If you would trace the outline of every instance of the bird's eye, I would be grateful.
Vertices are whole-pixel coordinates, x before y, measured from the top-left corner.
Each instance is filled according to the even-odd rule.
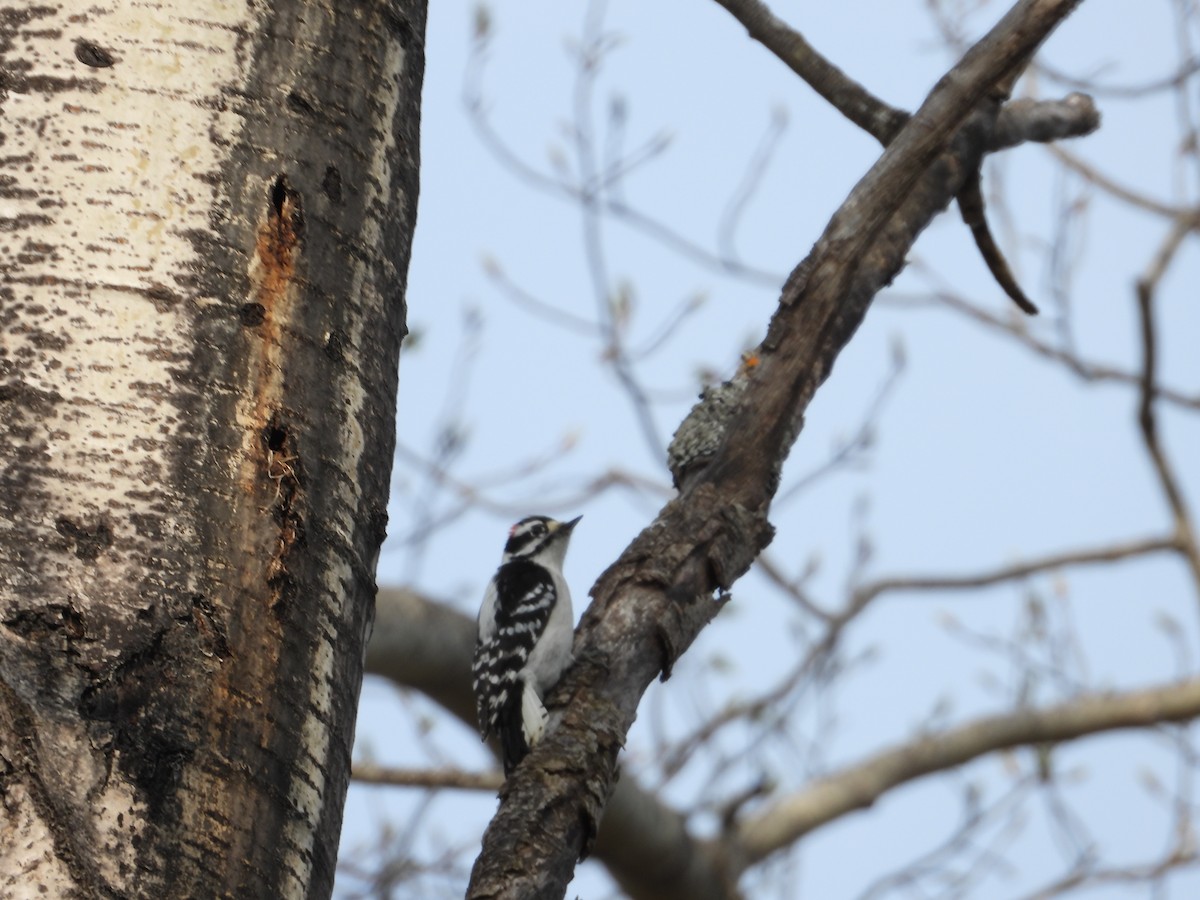
[[[547,531],[546,527],[543,523],[539,522],[534,524],[531,530],[531,533],[536,536],[543,536]]]

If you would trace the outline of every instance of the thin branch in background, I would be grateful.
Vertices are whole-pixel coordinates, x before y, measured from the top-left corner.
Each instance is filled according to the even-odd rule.
[[[1106,84],[1095,79],[1097,74],[1083,78],[1075,77],[1041,60],[1035,63],[1038,72],[1062,86],[1117,100],[1140,100],[1151,95],[1161,93],[1166,90],[1182,86],[1193,76],[1200,72],[1200,58],[1194,57],[1183,61],[1175,71],[1167,75],[1139,83],[1123,84]]]
[[[834,652],[845,630],[879,597],[890,592],[922,592],[975,589],[1020,581],[1037,574],[1047,573],[1078,565],[1109,564],[1140,556],[1177,549],[1177,541],[1172,537],[1136,541],[1085,550],[1052,555],[1027,562],[1009,565],[978,573],[956,576],[895,577],[875,580],[855,586],[845,607],[830,619],[827,633],[809,653],[827,656]]]
[[[717,732],[735,721],[760,719],[768,711],[778,712],[784,701],[806,679],[818,674],[831,657],[845,630],[879,595],[894,591],[924,591],[978,588],[1025,579],[1033,575],[1081,565],[1112,563],[1147,554],[1177,549],[1175,539],[1169,538],[1138,541],[1089,550],[1059,554],[970,575],[950,577],[891,578],[866,583],[854,590],[846,607],[834,616],[814,607],[812,611],[829,623],[826,633],[776,686],[752,700],[731,704],[677,743],[675,749],[661,759],[665,781],[675,776],[698,747],[703,745]]]
[[[888,402],[901,378],[906,364],[906,358],[902,343],[897,338],[893,341],[889,372],[866,409],[858,426],[849,439],[841,442],[829,458],[780,493],[775,503],[776,508],[780,508],[833,473],[845,467],[858,463],[874,444],[880,420]]]
[[[383,821],[378,828],[376,838],[368,845],[362,845],[340,852],[337,864],[339,875],[339,896],[351,900],[391,900],[398,895],[428,898],[461,896],[461,885],[467,876],[467,870],[460,863],[466,848],[459,846],[446,846],[436,850],[431,857],[427,851],[420,857],[414,855],[412,835],[422,833],[422,844],[429,844],[432,832],[424,826],[435,794],[427,791],[404,827],[399,828],[391,821]]]
[[[655,331],[638,348],[629,350],[631,360],[640,362],[649,359],[675,336],[679,334],[682,325],[703,307],[707,298],[706,294],[697,292],[681,301],[663,320]],[[658,396],[656,391],[653,395]]]
[[[1053,770],[1053,745],[1042,744],[1033,749],[1038,759],[1038,794],[1046,810],[1051,838],[1060,846],[1060,852],[1075,865],[1082,866],[1094,861],[1098,854],[1098,844],[1083,818],[1071,810]]]
[[[920,296],[904,295],[893,292],[880,299],[884,303],[910,305],[939,304],[964,315],[974,321],[1014,339],[1027,349],[1044,358],[1060,364],[1083,382],[1112,383],[1141,388],[1141,377],[1139,373],[1092,361],[1073,354],[1033,334],[1025,325],[1025,320],[1004,318],[979,307],[949,290],[941,288]],[[1156,383],[1153,388],[1158,399],[1181,408],[1200,411],[1200,393],[1189,395],[1173,388]],[[914,259],[910,264],[911,269],[930,275],[930,270]]]
[[[1118,182],[1075,154],[1054,144],[1048,144],[1045,149],[1059,161],[1114,198],[1137,208],[1172,220],[1189,219],[1193,230],[1200,229],[1200,208],[1190,209],[1162,202]]]
[[[1056,554],[973,573],[954,576],[941,575],[892,577],[874,580],[861,585],[853,591],[848,610],[857,610],[863,608],[884,593],[947,591],[989,587],[1071,567],[1115,563],[1141,556],[1163,552],[1178,551],[1180,547],[1178,537],[1170,536],[1136,540],[1099,547]]]
[[[1175,872],[1196,868],[1200,862],[1200,857],[1192,841],[1178,843],[1174,849],[1163,858],[1152,862],[1138,865],[1103,867],[1092,865],[1069,874],[1027,895],[1023,900],[1048,900],[1091,888],[1116,885],[1135,886],[1160,884],[1164,877]]]
[[[604,209],[610,214],[633,227],[671,251],[717,273],[738,278],[752,285],[777,292],[785,279],[785,273],[777,272],[746,264],[738,260],[719,255],[705,248],[664,223],[632,207],[622,200],[609,196],[604,203]]]
[[[719,255],[685,236],[678,230],[630,205],[622,196],[622,177],[630,172],[630,164],[606,156],[604,174],[598,186],[607,189],[598,200],[605,214],[650,238],[666,249],[716,273],[737,278],[757,286],[777,291],[784,279],[784,273],[770,271]],[[505,168],[522,181],[541,192],[575,204],[580,202],[583,191],[579,185],[541,171],[530,164],[504,140],[492,125],[482,88],[490,43],[485,34],[484,39],[475,41],[468,61],[463,88],[463,102],[470,122],[482,145]],[[666,150],[665,135],[647,141],[636,166]],[[623,139],[624,120],[618,120],[619,135],[609,137],[607,147],[611,154],[613,140]]]
[[[785,573],[776,558],[768,551],[764,551],[755,562],[755,569],[765,576],[772,583],[798,604],[805,612],[819,620],[827,622],[834,618],[831,614],[818,606],[803,588],[804,582],[816,572],[816,562],[810,558],[799,578],[791,578]]]
[[[475,363],[478,358],[482,328],[482,320],[477,310],[467,308],[462,315],[462,331],[440,410],[436,418],[429,456],[436,471],[447,471],[466,448],[467,430],[461,419],[462,411],[465,407]],[[411,504],[414,535],[432,536],[434,530],[432,526],[438,515],[435,511],[442,485],[439,479],[431,477],[425,480],[421,489],[416,492]],[[428,544],[427,540],[419,539],[408,544],[406,568],[414,580],[418,580]]]
[[[600,334],[600,326],[594,321],[560,308],[537,297],[514,282],[495,258],[488,255],[483,258],[481,263],[483,271],[502,296],[531,314],[553,325],[582,336],[594,338]]]
[[[598,74],[604,55],[612,46],[611,36],[605,32],[603,22],[605,7],[603,0],[591,0],[587,8],[583,33],[577,56],[577,70],[573,96],[573,129],[575,154],[579,175],[579,204],[585,260],[590,278],[604,345],[604,358],[628,399],[644,443],[651,459],[665,461],[666,447],[644,389],[635,372],[624,343],[621,320],[617,317],[625,311],[617,309],[618,294],[608,264],[600,199],[602,192],[593,117],[593,102]]]
[[[1000,851],[1003,846],[1012,843],[1024,827],[1022,809],[1034,785],[1034,779],[1025,775],[989,806],[982,803],[979,790],[974,784],[964,787],[963,818],[948,838],[936,847],[894,871],[878,878],[859,894],[859,900],[875,900],[895,891],[906,890],[917,895],[944,894],[951,896],[964,896],[966,891],[992,873],[1011,876],[1011,866],[1006,863]],[[965,871],[959,874],[953,872],[955,861],[966,859]]]
[[[776,711],[784,698],[792,694],[825,663],[825,656],[810,652],[771,689],[750,700],[728,704],[724,709],[713,715],[687,735],[675,741],[674,746],[657,759],[663,786],[680,773],[699,748],[710,746],[715,735],[728,726],[738,721],[759,721],[767,711]],[[761,723],[763,733],[771,732],[771,727],[766,723]]]
[[[1177,192],[1178,196],[1200,199],[1200,127],[1197,122],[1193,96],[1193,85],[1185,81],[1172,85],[1171,91],[1177,110],[1177,123],[1182,132],[1179,136],[1179,165],[1181,169],[1189,159],[1193,166],[1193,180],[1189,190],[1186,176],[1181,170]],[[1192,44],[1191,26],[1197,19],[1194,0],[1174,0],[1171,4],[1175,17],[1174,33],[1177,43],[1180,60],[1185,63],[1198,57]]]
[[[719,222],[717,232],[717,244],[723,257],[740,261],[740,255],[736,248],[736,234],[743,214],[750,202],[758,193],[787,129],[788,121],[786,110],[777,106],[772,113],[767,127],[744,171],[742,177],[728,201]]]
[[[1189,569],[1198,601],[1200,601],[1200,548],[1186,500],[1159,437],[1156,403],[1157,348],[1153,304],[1157,286],[1190,229],[1190,221],[1177,219],[1145,273],[1138,281],[1136,287],[1142,343],[1143,359],[1138,417],[1142,438],[1174,521],[1175,539]]]
[[[433,789],[449,789],[497,792],[503,783],[503,774],[498,770],[483,772],[473,772],[450,768],[426,769],[394,768],[360,761],[353,764],[352,778],[359,783],[384,786]]]
[[[989,753],[1018,746],[1062,742],[1117,729],[1137,728],[1169,721],[1185,721],[1200,716],[1200,681],[1195,680],[1153,689],[1123,693],[1096,694],[1075,698],[1071,702],[1035,710],[1021,710],[979,719],[937,734],[906,741],[778,801],[737,824],[738,851],[750,862],[766,857],[820,826],[855,810],[870,806],[878,797],[897,786],[936,772],[957,767]]]
[[[660,501],[674,493],[665,483],[615,467],[559,495],[545,485],[530,486],[527,490],[529,496],[503,500],[491,496],[489,489],[499,487],[511,492],[519,482],[537,474],[551,463],[559,461],[571,445],[567,440],[548,456],[534,457],[508,469],[479,476],[470,482],[458,478],[443,470],[435,463],[400,442],[396,447],[396,457],[424,470],[454,493],[459,502],[454,506],[443,510],[426,524],[431,532],[437,532],[470,512],[481,509],[504,520],[526,514],[532,505],[549,513],[563,512],[575,509],[613,489],[624,489],[635,495],[651,496]],[[410,542],[426,539],[427,535],[416,531],[389,537],[388,544],[405,545]]]
[[[664,155],[671,145],[672,139],[670,133],[662,132],[647,139],[640,148],[619,157],[609,158],[608,154],[615,142],[615,138],[608,137],[605,143],[605,153],[596,183],[592,186],[597,194],[610,190],[618,197],[625,179],[638,169]],[[624,116],[615,117],[610,103],[609,128],[623,132]]]
[[[1057,211],[1049,251],[1048,291],[1053,299],[1057,312],[1053,320],[1058,334],[1059,346],[1072,356],[1078,356],[1073,327],[1073,318],[1070,300],[1075,273],[1080,263],[1086,247],[1086,237],[1081,233],[1087,224],[1086,208],[1090,198],[1086,188],[1074,197],[1071,192],[1071,177],[1067,171],[1061,169],[1055,174],[1054,205]]]

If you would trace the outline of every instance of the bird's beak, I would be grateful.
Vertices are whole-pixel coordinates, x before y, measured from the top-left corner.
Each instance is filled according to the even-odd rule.
[[[582,518],[582,514],[573,519],[560,524],[560,530],[568,534],[570,533]]]

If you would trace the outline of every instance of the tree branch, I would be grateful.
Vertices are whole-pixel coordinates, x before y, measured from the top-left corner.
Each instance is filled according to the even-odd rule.
[[[1110,178],[1098,169],[1087,163],[1072,153],[1052,144],[1047,149],[1052,155],[1066,166],[1113,197],[1135,207],[1155,214],[1173,219],[1190,217],[1192,229],[1200,230],[1200,209],[1191,210],[1162,202],[1119,183]]]
[[[935,735],[907,741],[774,804],[761,813],[738,824],[735,836],[738,865],[742,869],[789,845],[810,831],[850,812],[869,807],[887,791],[923,776],[959,766],[988,753],[1028,744],[1061,742],[1112,730],[1144,727],[1164,722],[1188,721],[1200,715],[1200,680],[1136,692],[1084,696],[1056,706],[989,717]]]
[[[944,291],[937,291],[931,295],[952,309],[965,315],[983,325],[1008,335],[1039,356],[1062,365],[1084,382],[1112,382],[1127,386],[1141,386],[1141,374],[1122,370],[1106,364],[1089,361],[1069,350],[1051,344],[1033,335],[1018,322],[1002,318],[978,307],[958,296]],[[1153,387],[1156,398],[1184,409],[1200,410],[1200,393],[1189,395],[1170,387],[1155,383]]]
[[[999,105],[988,98],[994,84],[1023,67],[1041,42],[1080,0],[1021,0],[939,83],[834,216],[808,258],[792,274],[753,365],[744,366],[729,413],[716,421],[715,454],[711,460],[687,459],[676,473],[682,492],[599,579],[576,637],[576,661],[555,694],[569,700],[559,722],[508,779],[472,874],[468,897],[562,897],[578,857],[587,853],[616,775],[616,758],[646,687],[661,671],[664,675],[721,607],[722,594],[747,568],[772,535],[766,516],[783,461],[801,428],[804,409],[861,321],[877,291],[897,274],[918,234],[956,194],[983,154]]]
[[[1039,100],[1031,98],[1022,98],[1005,103],[998,118],[989,143],[989,151],[1008,149],[1027,142],[1050,143],[1064,139],[1086,136],[1099,128],[1101,121],[1100,114],[1091,97],[1080,93],[1073,93],[1060,100]]]
[[[986,216],[981,179],[981,171],[977,170],[965,184],[956,198],[964,224],[968,226],[978,250],[993,277],[1011,300],[1027,315],[1038,315],[1038,308],[1025,294],[1012,272],[990,229]]]
[[[711,846],[692,837],[682,816],[626,776],[617,786],[604,815],[593,856],[603,863],[627,895],[638,900],[737,900],[736,888],[729,886],[718,868]],[[421,691],[475,730],[475,707],[470,685],[470,663],[475,637],[475,624],[468,616],[405,588],[383,587],[377,595],[375,628],[367,649],[366,672],[387,678],[395,684]]]
[[[1180,550],[1179,539],[1173,535],[1165,538],[1151,538],[1084,550],[1064,552],[971,574],[956,576],[911,576],[882,579],[864,584],[853,592],[850,606],[858,611],[884,592],[956,590],[986,587],[1068,567],[1121,561],[1134,557],[1157,552]]]
[[[850,120],[886,146],[908,119],[907,112],[890,106],[872,94],[822,55],[797,31],[773,14],[761,0],[716,0],[744,26],[751,37],[758,41],[799,76],[823,98]]]
[[[503,775],[499,770],[476,772],[448,768],[438,769],[405,769],[382,766],[373,763],[360,761],[353,764],[352,778],[358,783],[399,787],[416,787],[436,789],[454,789],[478,791],[497,791],[503,782]]]
[[[1191,229],[1191,221],[1186,217],[1178,217],[1147,271],[1138,281],[1136,288],[1142,336],[1143,362],[1138,419],[1143,440],[1172,515],[1179,548],[1188,566],[1194,586],[1200,600],[1200,550],[1187,503],[1158,435],[1155,396],[1157,350],[1153,306],[1155,291],[1172,258]]]

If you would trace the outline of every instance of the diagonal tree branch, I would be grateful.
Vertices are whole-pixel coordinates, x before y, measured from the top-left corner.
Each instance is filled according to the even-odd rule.
[[[889,105],[869,92],[816,50],[803,36],[780,19],[760,0],[716,0],[747,29],[748,34],[783,62],[821,96],[850,120],[886,146],[908,119],[908,113]]]
[[[616,776],[616,758],[648,683],[671,665],[719,610],[724,593],[772,537],[767,515],[784,459],[798,434],[809,401],[856,330],[876,293],[897,274],[919,232],[954,198],[984,152],[1000,105],[990,97],[993,85],[1020,69],[1053,28],[1078,5],[1079,0],[1021,0],[937,85],[834,216],[808,258],[790,276],[763,343],[735,380],[693,409],[688,449],[674,442],[675,475],[682,491],[599,579],[576,638],[576,661],[557,693],[569,700],[557,723],[507,781],[472,874],[468,897],[562,897],[578,857],[587,854]],[[725,412],[715,415],[706,407],[718,401]]]
[[[593,853],[633,900],[735,900],[741,895],[726,881],[717,865],[718,858],[709,843],[696,840],[689,832],[684,818],[627,777],[617,786],[605,813]],[[470,662],[475,636],[475,624],[468,616],[405,588],[381,587],[377,595],[375,629],[367,648],[366,671],[399,685],[420,691],[475,730],[475,706],[470,684]]]
[[[744,868],[787,846],[810,831],[852,811],[869,807],[890,789],[920,777],[962,765],[985,754],[1022,745],[1061,742],[1111,730],[1146,727],[1157,723],[1186,721],[1200,716],[1200,679],[1154,689],[1116,694],[1098,694],[1074,698],[1066,703],[1042,709],[1019,711],[977,720],[942,733],[904,742],[778,802],[736,826],[737,866]]]

